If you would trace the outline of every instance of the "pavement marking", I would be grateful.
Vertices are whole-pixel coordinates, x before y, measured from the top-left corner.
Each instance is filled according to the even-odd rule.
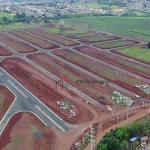
[[[17,90],[27,99],[29,98],[17,87],[9,80],[6,80]]]
[[[36,105],[34,106],[41,112],[52,122],[54,123],[52,124],[55,124],[60,130],[64,132],[66,130],[64,129],[57,123],[48,115],[39,107]]]
[[[56,114],[51,110],[43,103],[35,96],[28,90],[22,85],[13,77],[7,72],[2,68],[0,66],[0,70],[1,69],[10,77],[15,81],[24,89],[27,91],[29,92],[27,93],[30,93],[35,99],[36,97],[36,101],[37,100],[45,107],[50,111],[58,118],[62,121],[64,120],[62,119]],[[35,65],[30,64],[33,66]]]
[[[3,75],[0,71],[0,76],[4,76]]]

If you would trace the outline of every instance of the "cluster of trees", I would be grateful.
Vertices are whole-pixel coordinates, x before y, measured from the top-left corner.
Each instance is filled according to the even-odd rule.
[[[0,22],[1,25],[14,24],[12,23],[24,22],[28,23],[33,22],[38,23],[39,22],[39,18],[36,18],[34,15],[28,16],[27,17],[25,13],[18,14],[20,13],[16,13],[16,15],[8,18],[9,17],[4,16]],[[45,19],[45,16],[42,17]]]
[[[134,123],[129,125],[125,127],[116,128],[115,130],[111,130],[109,134],[108,132],[103,138],[99,144],[97,146],[97,150],[130,150],[134,147],[138,146],[139,144],[138,142],[130,143],[130,138],[135,137],[142,137],[146,135],[150,135],[150,122],[146,122],[138,123],[140,122],[136,122]]]
[[[150,50],[150,42],[148,42],[148,47]]]

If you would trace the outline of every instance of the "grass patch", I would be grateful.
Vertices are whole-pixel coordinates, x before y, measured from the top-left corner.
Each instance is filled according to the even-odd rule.
[[[140,47],[142,46],[134,46],[136,47],[131,47],[119,50],[116,50],[119,52],[123,54],[125,54],[139,59],[150,62],[150,49],[146,48],[148,49],[144,48],[146,49],[142,48]]]
[[[28,127],[31,134],[33,134],[37,131],[38,131],[37,127],[35,125],[31,124],[29,124]]]
[[[144,40],[146,41],[150,41],[150,36],[149,32],[150,26],[150,18],[146,17],[128,17],[106,16],[103,16],[99,17],[91,17],[77,18],[65,19],[64,22],[69,25],[75,25],[79,27],[84,27],[85,24],[92,26],[92,29],[100,30],[100,31],[113,33],[116,34],[125,35],[130,36],[130,35],[136,39]]]
[[[131,41],[132,42],[126,41],[116,41],[112,42],[109,42],[96,44],[95,46],[102,48],[111,48],[124,46],[130,44],[135,44]]]

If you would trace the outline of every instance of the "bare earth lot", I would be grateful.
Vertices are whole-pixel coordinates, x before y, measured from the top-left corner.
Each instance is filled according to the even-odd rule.
[[[114,74],[114,69],[111,68],[102,64],[95,62],[97,61],[92,61],[92,60],[80,55],[70,51],[66,50],[56,50],[52,52],[60,57],[73,63],[95,74],[106,79],[111,82],[116,84],[130,91],[140,95],[141,93],[143,96],[147,96],[147,95],[141,92],[135,85],[141,85],[148,84],[144,82],[129,75],[122,73],[119,75]]]
[[[78,97],[76,94],[69,90],[68,89],[64,90],[59,89],[57,90],[55,89],[56,85],[55,81],[32,66],[21,58],[17,58],[13,57],[15,58],[9,58],[2,61],[2,67],[11,75],[17,80],[30,91],[58,115],[64,120],[70,122],[70,123],[79,124],[91,120],[93,117],[92,113],[82,104],[82,105],[77,101],[82,101],[82,98]],[[64,111],[57,105],[57,101],[60,101],[65,99],[72,103],[71,104],[75,106],[76,117],[70,117],[70,113],[68,109],[68,111]]]
[[[150,71],[149,67],[145,67],[145,66],[134,63],[119,57],[115,56],[112,55],[96,49],[97,48],[93,48],[85,46],[80,46],[75,48],[74,49],[78,51],[79,51],[96,58],[105,62],[109,63],[126,70],[128,71],[136,74],[146,78],[149,79],[150,79]]]
[[[80,42],[87,43],[92,43],[99,42],[108,41],[121,39],[123,38],[112,36],[95,36],[97,37],[84,38],[79,40]]]
[[[113,103],[111,99],[112,93],[115,89],[109,86],[102,86],[102,84],[88,84],[78,83],[78,80],[85,81],[93,81],[94,79],[94,78],[64,63],[48,55],[39,53],[39,54],[32,54],[27,56],[28,58],[44,68],[49,71],[53,74],[59,77],[60,77],[63,75],[64,75],[68,76],[68,80],[69,84],[73,85],[73,86],[78,88],[79,90],[88,95],[94,99],[102,104],[107,104],[112,105]]]
[[[10,56],[14,53],[12,53],[2,46],[0,44],[0,56]]]
[[[50,49],[59,48],[59,46],[55,44],[45,41],[36,37],[25,33],[20,31],[11,31],[10,33],[16,36],[29,42],[41,48],[46,49]]]
[[[9,36],[5,34],[1,35],[0,36],[0,42],[1,42],[10,47],[16,51],[21,53],[25,53],[29,52],[38,51],[36,49],[18,40],[16,40],[16,39]]]
[[[11,104],[12,104],[15,99],[15,96],[6,86],[0,85],[0,122],[1,120],[9,108]]]
[[[67,37],[73,39],[77,39],[90,37],[101,36],[105,35],[107,34],[102,34],[98,33],[100,34],[90,33],[91,32],[87,33],[83,33],[77,34],[72,34],[65,37]]]
[[[26,31],[30,32],[39,36],[41,36],[47,39],[55,42],[61,44],[65,46],[74,46],[79,44],[76,42],[74,42],[70,40],[68,40],[64,38],[59,37],[59,36],[44,32],[39,30],[31,29],[26,29]]]
[[[54,132],[46,127],[36,116],[30,113],[17,113],[19,114],[15,114],[10,120],[6,127],[6,128],[0,138],[0,149],[3,150],[16,150],[14,149],[21,150],[43,150],[41,149],[48,150],[56,150],[56,136]]]

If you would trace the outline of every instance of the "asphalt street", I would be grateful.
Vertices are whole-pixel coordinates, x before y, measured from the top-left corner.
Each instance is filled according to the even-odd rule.
[[[18,112],[26,112],[28,111],[34,113],[46,126],[50,128],[54,126],[55,126],[59,129],[55,124],[55,123],[60,125],[64,130],[64,131],[68,130],[68,128],[65,124],[65,122],[52,111],[37,98],[25,88],[5,71],[1,68],[0,67],[0,71],[2,75],[0,77],[0,84],[2,84],[6,86],[16,95],[16,99],[15,100],[6,114],[3,118],[0,123],[0,134],[3,130],[3,129],[8,122],[12,115]],[[40,111],[34,106],[37,106],[41,108],[51,119],[55,121],[54,123]]]

